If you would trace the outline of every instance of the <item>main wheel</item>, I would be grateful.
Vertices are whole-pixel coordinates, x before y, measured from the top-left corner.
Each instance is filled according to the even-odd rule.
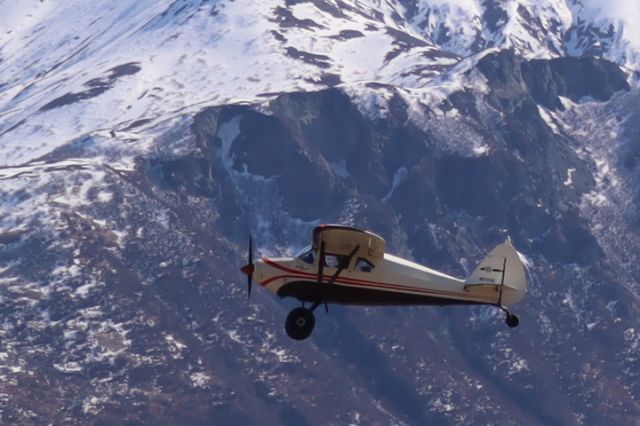
[[[518,326],[519,324],[519,319],[517,315],[510,313],[508,313],[505,321],[507,325],[511,328],[514,328]]]
[[[315,325],[315,319],[311,310],[303,307],[299,307],[292,310],[288,315],[285,324],[285,329],[288,336],[296,340],[303,340],[309,337]]]

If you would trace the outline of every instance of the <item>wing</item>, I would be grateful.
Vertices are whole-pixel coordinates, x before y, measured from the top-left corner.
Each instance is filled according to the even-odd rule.
[[[383,258],[386,244],[383,238],[373,233],[355,228],[337,225],[321,225],[313,229],[313,246],[314,250],[319,251],[322,242],[325,252],[337,255],[363,257],[375,262]]]

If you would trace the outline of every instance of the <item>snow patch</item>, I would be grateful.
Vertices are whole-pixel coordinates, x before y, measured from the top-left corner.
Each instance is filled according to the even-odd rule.
[[[347,169],[346,165],[346,161],[344,159],[340,159],[338,160],[330,163],[330,166],[333,173],[336,176],[344,178],[350,177],[350,174]]]
[[[564,186],[571,186],[573,185],[573,181],[572,179],[573,173],[577,170],[574,168],[570,168],[568,169],[567,170],[567,177],[565,181],[563,182]]]
[[[88,297],[89,294],[91,289],[98,287],[98,283],[95,281],[91,281],[89,282],[84,284],[80,286],[75,289],[74,294],[79,297],[84,298]]]
[[[168,349],[173,359],[179,359],[183,357],[182,353],[187,347],[187,345],[183,343],[170,334],[166,334],[164,337],[166,344],[167,342]]]
[[[73,361],[69,361],[71,362],[59,363],[55,363],[54,362],[53,367],[57,370],[64,373],[72,373],[79,372],[83,370],[82,366],[77,362]]]
[[[554,133],[558,135],[562,135],[551,112],[548,111],[544,108],[538,105],[538,111],[540,115],[543,120],[552,131]]]
[[[477,156],[480,157],[478,156],[488,155],[488,154],[490,150],[488,146],[483,144],[477,144],[479,145],[474,145],[472,148],[473,153]]]
[[[192,386],[198,388],[207,388],[211,384],[213,380],[212,380],[211,376],[204,372],[195,372],[190,375],[191,383]]]
[[[516,252],[525,269],[530,269],[533,267],[533,263],[529,257],[528,257],[524,254],[516,250]]]
[[[408,177],[408,171],[405,167],[401,167],[395,171],[394,174],[391,188],[385,196],[381,200],[384,204],[388,203],[397,187]]]

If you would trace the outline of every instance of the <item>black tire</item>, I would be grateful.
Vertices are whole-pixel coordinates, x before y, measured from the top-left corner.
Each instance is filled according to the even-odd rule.
[[[289,337],[295,340],[303,340],[309,337],[311,334],[315,325],[315,318],[311,310],[301,307],[292,310],[288,315],[285,324],[285,331]]]
[[[518,327],[519,323],[519,319],[517,315],[509,313],[507,316],[505,321],[507,325],[511,328],[513,328]]]

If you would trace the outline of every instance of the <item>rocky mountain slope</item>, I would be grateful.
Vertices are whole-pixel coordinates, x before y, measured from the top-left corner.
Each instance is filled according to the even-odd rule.
[[[631,1],[619,1],[605,11],[597,0],[441,1],[178,1],[150,2],[26,2],[4,5],[0,51],[0,413],[2,423],[137,424],[473,424],[634,424],[638,417],[639,314],[640,93],[638,86],[637,12]],[[245,260],[247,234],[253,233],[260,254],[290,253],[307,244],[313,225],[334,221],[371,229],[385,237],[391,251],[458,276],[468,274],[489,248],[509,235],[529,262],[530,294],[515,310],[522,317],[519,329],[506,329],[500,312],[492,308],[370,308],[330,306],[330,315],[321,313],[312,339],[294,344],[284,334],[282,322],[295,301],[280,301],[258,290],[249,305],[238,267]]]

